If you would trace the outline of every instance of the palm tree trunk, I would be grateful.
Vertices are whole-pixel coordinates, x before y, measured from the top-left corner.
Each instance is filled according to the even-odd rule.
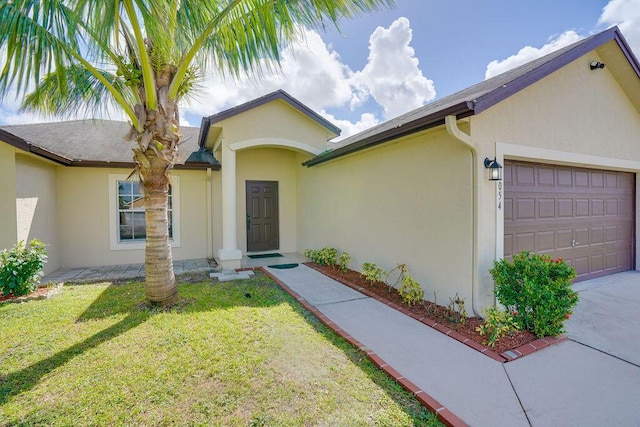
[[[169,239],[168,218],[167,210],[168,204],[169,180],[165,173],[167,166],[167,162],[159,158],[153,153],[147,152],[147,157],[151,162],[151,167],[143,171],[146,229],[145,269],[146,275],[145,296],[150,303],[165,306],[170,306],[176,303],[178,299],[177,287],[174,274],[172,259],[172,253]]]

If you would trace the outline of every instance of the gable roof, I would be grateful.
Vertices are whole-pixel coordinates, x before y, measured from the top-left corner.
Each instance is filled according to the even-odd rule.
[[[613,27],[607,30],[584,39],[537,59],[448,96],[373,127],[336,143],[334,148],[307,161],[303,165],[312,166],[427,129],[443,125],[446,116],[454,115],[459,119],[478,114],[529,86],[591,51],[612,40],[617,43],[635,73],[640,79],[640,64],[617,27]]]
[[[199,147],[204,147],[207,139],[210,127],[214,124],[247,111],[276,100],[282,100],[309,118],[333,133],[338,137],[342,130],[296,99],[283,90],[280,89],[268,94],[239,105],[207,117],[203,117],[198,140]]]
[[[124,138],[132,126],[126,122],[94,119],[59,122],[4,126],[0,127],[0,140],[22,150],[66,166],[115,167],[133,167],[132,154],[133,143],[126,142]],[[197,139],[199,128],[187,127],[180,127],[183,135],[180,146],[182,161],[175,167],[182,168],[195,168],[210,167],[214,169],[220,168],[217,163],[197,162],[184,165],[184,160],[193,152],[198,150]]]

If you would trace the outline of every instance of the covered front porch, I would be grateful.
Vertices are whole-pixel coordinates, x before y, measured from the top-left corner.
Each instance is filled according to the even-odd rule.
[[[211,216],[209,220],[210,227],[208,239],[213,243],[207,256],[216,258],[224,271],[242,267],[247,253],[261,253],[275,251],[293,252],[299,251],[297,238],[298,204],[298,178],[304,161],[327,150],[327,141],[339,135],[340,130],[325,119],[283,91],[277,91],[262,97],[203,119],[199,140],[200,149],[213,154],[221,163],[220,179],[214,184]]]

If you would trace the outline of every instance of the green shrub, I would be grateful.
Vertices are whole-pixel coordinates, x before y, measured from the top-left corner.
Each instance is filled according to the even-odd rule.
[[[504,336],[517,331],[519,327],[512,314],[501,310],[498,306],[493,306],[482,310],[485,317],[483,324],[475,328],[482,336],[487,335],[487,343],[490,347],[494,347],[497,341]]]
[[[334,248],[325,247],[324,249],[318,250],[308,249],[303,252],[304,256],[308,258],[311,261],[316,263],[320,265],[335,266],[337,263],[337,255],[338,251]]]
[[[496,261],[490,271],[496,284],[496,297],[501,304],[507,307],[509,311],[515,314],[514,318],[520,329],[531,331],[538,337],[555,336],[564,332],[564,322],[572,313],[572,308],[578,301],[578,294],[571,289],[572,280],[576,274],[574,269],[566,264],[562,259],[552,260],[550,256],[530,253],[525,251],[514,256],[512,263],[505,260]]]
[[[316,263],[319,258],[319,250],[310,249],[306,249],[303,253],[304,256],[311,261]]]
[[[424,291],[418,282],[417,282],[409,275],[407,270],[407,273],[403,275],[399,289],[398,287],[398,292],[402,299],[407,305],[411,306],[416,304],[424,299]]]
[[[364,263],[362,266],[362,270],[361,275],[367,280],[373,283],[381,280],[384,273],[385,273],[383,269],[379,268],[376,263]]]
[[[7,296],[11,293],[16,296],[20,296],[28,294],[36,290],[39,281],[43,274],[43,268],[47,258],[45,244],[34,238],[25,248],[23,240],[19,242],[10,249],[5,249],[0,252],[0,290],[3,296]]]
[[[341,271],[343,272],[347,272],[349,262],[351,261],[351,257],[349,253],[345,252],[341,253],[338,259],[338,263]]]

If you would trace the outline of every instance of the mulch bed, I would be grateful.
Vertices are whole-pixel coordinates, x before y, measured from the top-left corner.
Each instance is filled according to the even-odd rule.
[[[466,344],[482,352],[479,347],[486,348],[486,337],[482,336],[474,329],[482,324],[482,320],[477,317],[468,317],[463,324],[458,316],[453,320],[448,308],[441,306],[429,301],[411,306],[406,305],[395,288],[389,290],[386,284],[379,282],[372,283],[367,280],[358,272],[351,270],[344,272],[328,266],[322,266],[312,262],[306,262],[304,264],[340,282],[357,290],[365,290],[396,305],[413,314],[417,318],[422,318],[421,322],[429,324],[438,323],[478,344],[479,346]],[[533,333],[526,331],[518,331],[500,339],[492,350],[496,353],[501,353],[523,349],[532,343],[540,341]],[[505,361],[513,358],[504,356]],[[524,355],[522,350],[518,356]],[[548,339],[550,340],[557,341],[557,339]],[[439,330],[442,328],[434,327]]]
[[[39,287],[33,292],[27,295],[21,296],[16,296],[11,293],[7,296],[3,296],[0,292],[0,304],[7,303],[18,303],[27,301],[34,300],[48,299],[59,291],[63,284],[58,284],[51,286],[45,286]]]

